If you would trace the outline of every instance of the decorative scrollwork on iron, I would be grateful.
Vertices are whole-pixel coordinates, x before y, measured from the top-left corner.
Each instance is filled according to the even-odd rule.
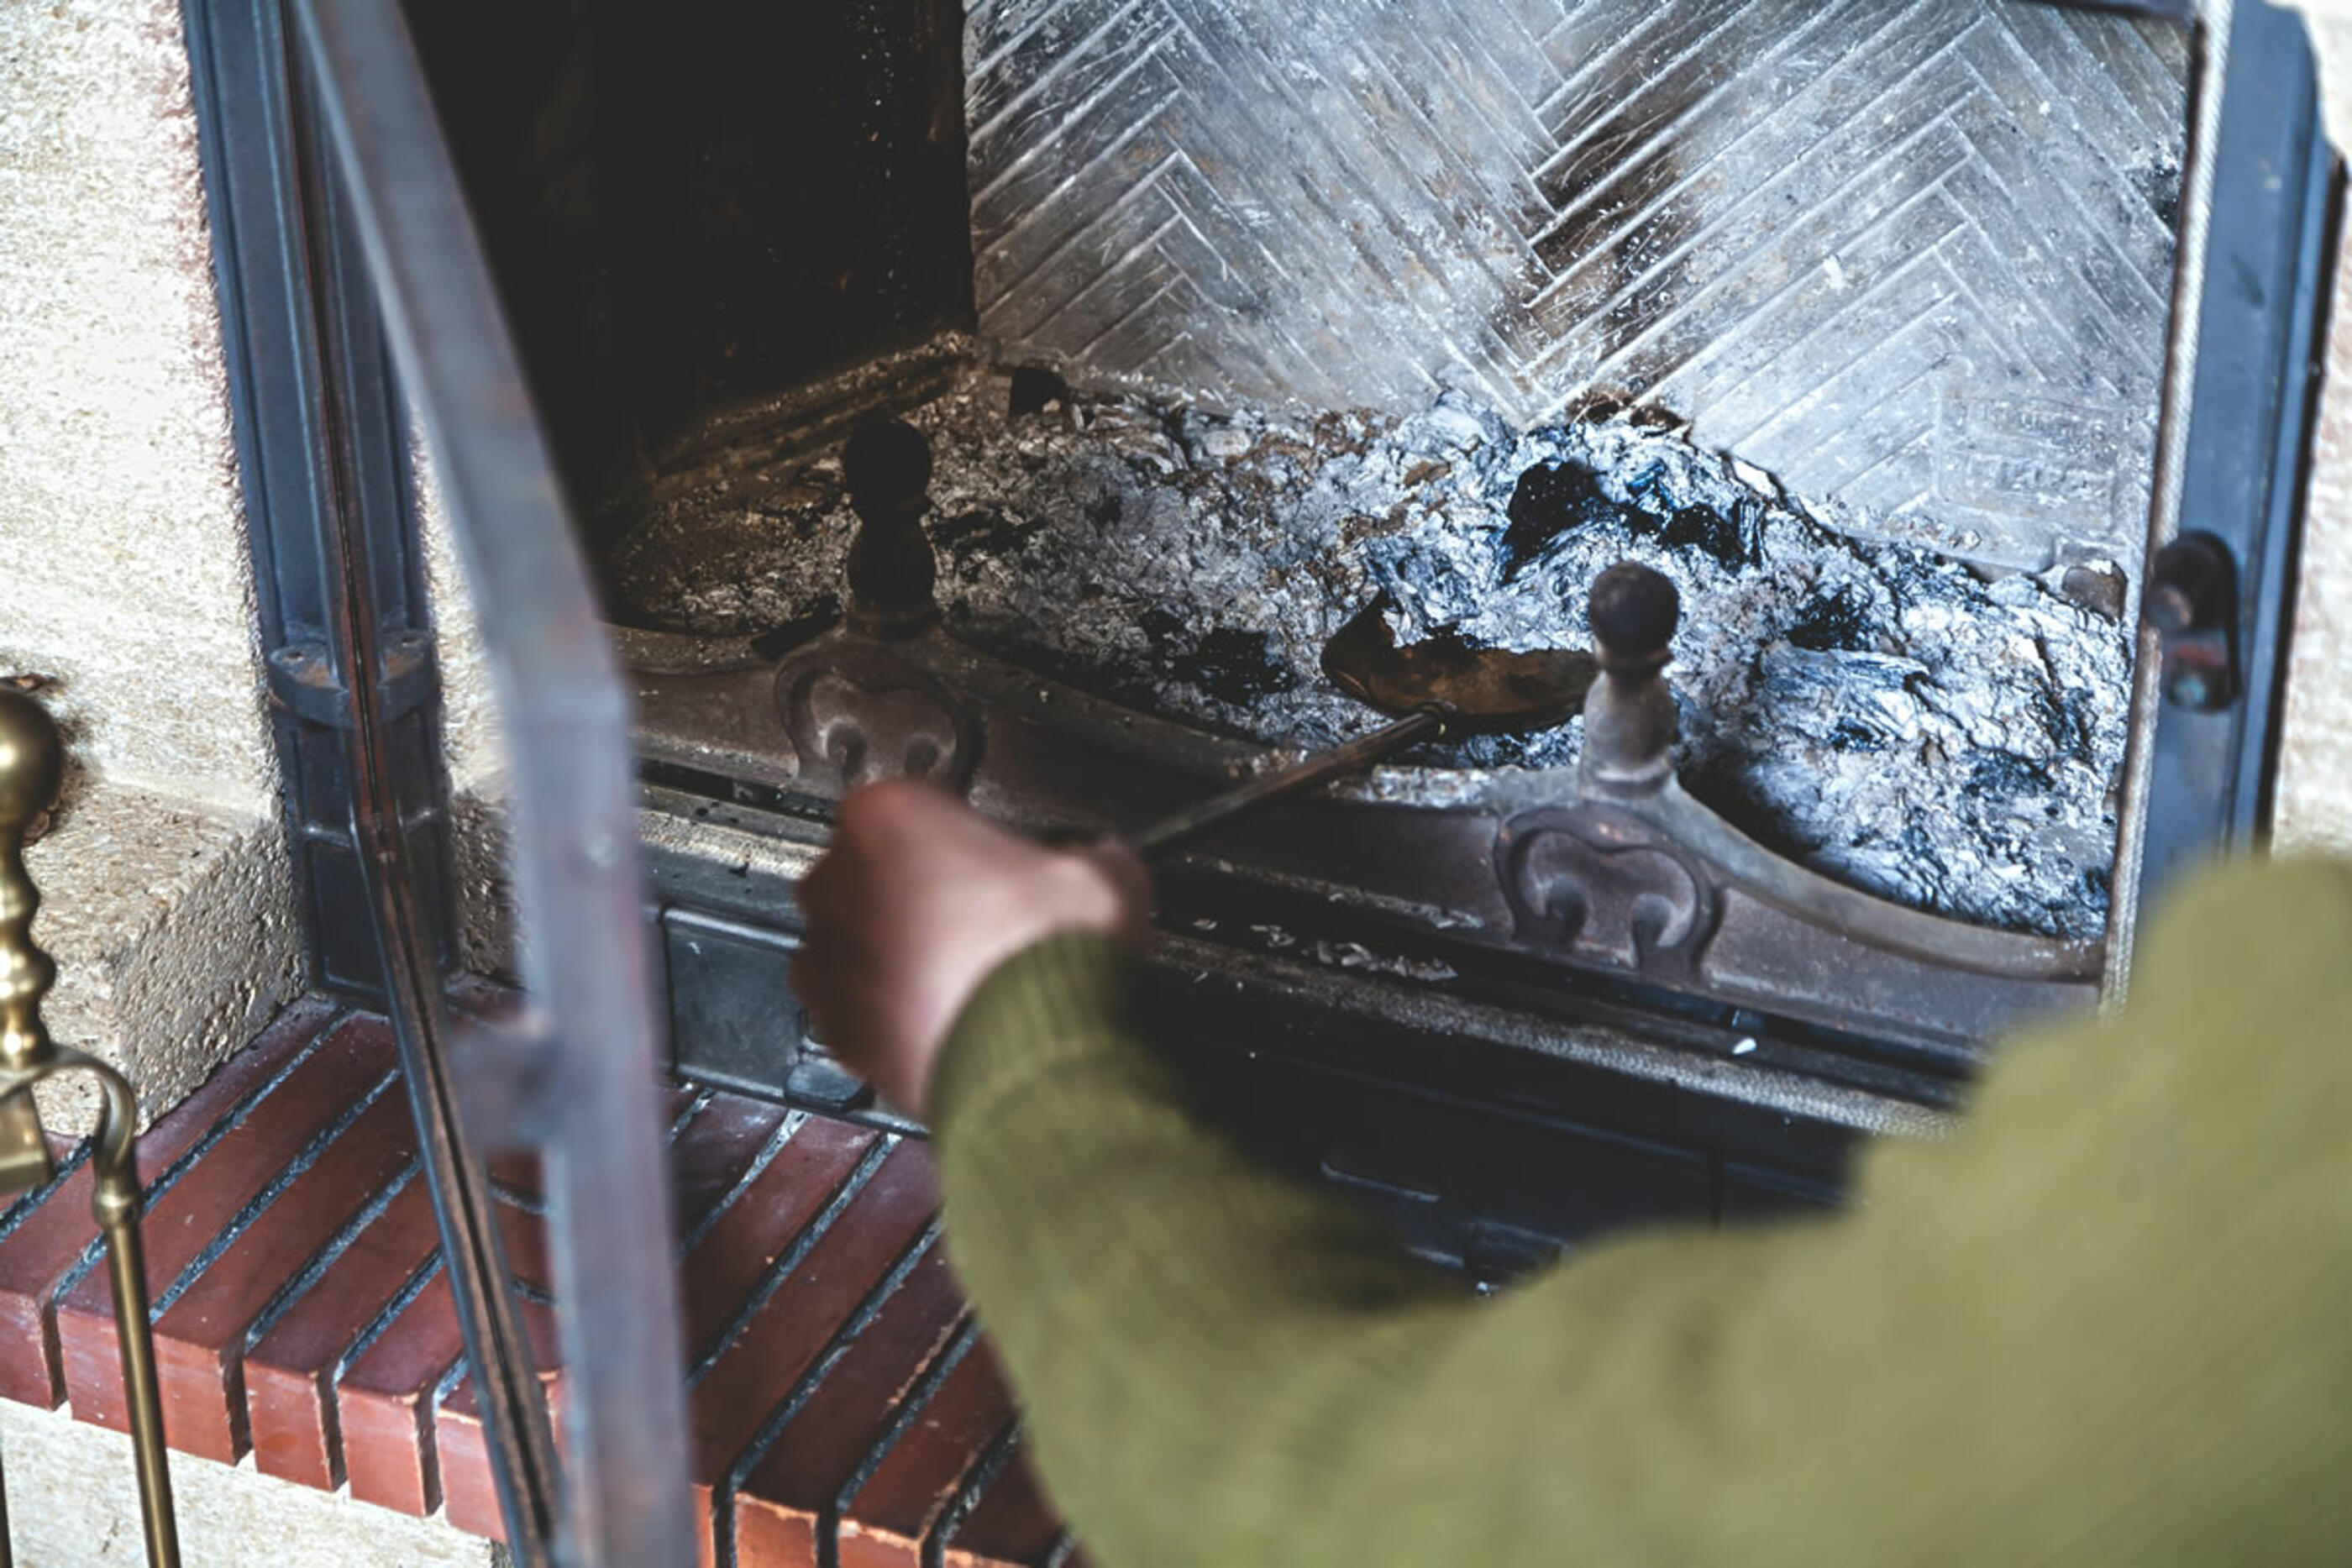
[[[1705,866],[1622,811],[1591,804],[1523,813],[1507,821],[1497,839],[1496,870],[1521,938],[1540,941],[1590,963],[1662,979],[1687,978],[1716,926],[1720,906],[1716,883]]]
[[[799,758],[803,780],[835,783],[843,792],[882,779],[905,778],[931,781],[960,793],[967,789],[979,758],[982,727],[969,707],[954,698],[931,676],[878,647],[845,642],[824,645],[784,665],[777,674],[776,694],[779,708]]]

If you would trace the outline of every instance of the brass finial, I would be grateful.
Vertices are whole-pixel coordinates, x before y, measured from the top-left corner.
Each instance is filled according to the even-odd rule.
[[[23,853],[27,828],[54,801],[61,776],[62,748],[55,724],[40,703],[20,690],[0,684],[0,1061],[14,1066],[27,1066],[45,1053],[49,1042],[39,1015],[40,1001],[54,981],[55,965],[31,936],[31,924],[38,904],[38,893],[25,866]]]

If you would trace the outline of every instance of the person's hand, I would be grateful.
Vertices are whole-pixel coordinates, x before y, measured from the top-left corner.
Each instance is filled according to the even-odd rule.
[[[793,965],[794,984],[821,1040],[897,1108],[923,1116],[939,1048],[964,1003],[993,967],[1039,939],[1067,930],[1099,930],[1141,946],[1149,933],[1150,878],[1132,852],[1117,844],[1056,851],[1012,835],[932,787],[896,780],[856,791],[842,801],[830,850],[799,888],[806,936]]]

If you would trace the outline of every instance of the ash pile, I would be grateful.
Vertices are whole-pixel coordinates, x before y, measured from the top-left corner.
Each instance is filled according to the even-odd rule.
[[[1400,643],[1449,626],[1473,642],[1520,650],[1590,646],[1584,595],[1602,569],[1630,558],[1669,574],[1685,603],[1669,675],[1682,707],[1680,766],[1686,789],[1754,836],[1813,870],[1916,909],[2016,930],[2088,938],[2103,927],[2116,839],[2114,791],[2125,747],[2132,649],[2124,570],[2097,564],[1989,580],[1958,561],[1838,533],[1759,473],[1659,430],[1615,418],[1522,431],[1452,392],[1413,417],[1218,413],[1074,393],[1044,377],[973,370],[908,416],[933,443],[932,523],[946,622],[970,642],[1138,708],[1289,747],[1329,745],[1377,722],[1323,680],[1323,643],[1369,601],[1383,601]],[[606,576],[616,615],[630,623],[715,635],[758,633],[821,618],[835,609],[853,522],[834,455],[713,473],[668,488],[609,553]],[[1436,805],[1501,780],[1540,790],[1540,771],[1574,766],[1580,724],[1528,739],[1482,737],[1427,750],[1365,787],[1384,800]]]

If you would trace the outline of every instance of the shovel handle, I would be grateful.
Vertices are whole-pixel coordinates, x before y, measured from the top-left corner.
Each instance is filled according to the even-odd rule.
[[[1262,804],[1364,769],[1416,741],[1443,734],[1446,721],[1439,709],[1428,708],[1394,721],[1340,746],[1310,756],[1288,767],[1251,779],[1237,787],[1165,817],[1128,837],[1128,843],[1139,855],[1150,858]]]

